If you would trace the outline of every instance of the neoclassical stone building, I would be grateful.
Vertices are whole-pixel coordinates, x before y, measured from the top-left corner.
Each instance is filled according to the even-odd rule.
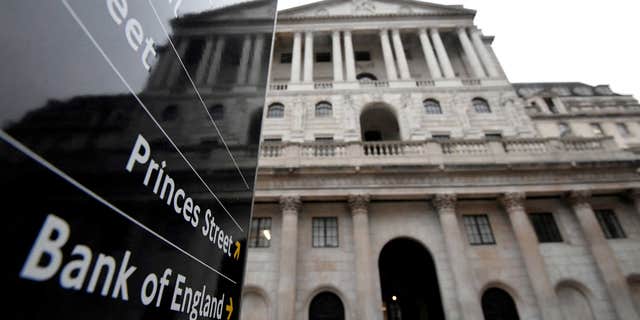
[[[408,0],[327,0],[279,12],[262,135],[262,144],[242,312],[242,319],[306,320],[311,319],[640,319],[640,157],[635,151],[640,143],[640,106],[634,97],[616,94],[606,86],[591,86],[579,83],[510,84],[491,47],[493,37],[485,35],[474,24],[475,10]]]

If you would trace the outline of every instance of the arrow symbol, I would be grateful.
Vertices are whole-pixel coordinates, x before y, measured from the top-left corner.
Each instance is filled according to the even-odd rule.
[[[240,255],[240,249],[241,245],[239,241],[236,241],[235,243],[236,249],[233,255],[233,257],[237,260],[239,259]]]
[[[229,299],[229,303],[230,304],[226,305],[226,310],[228,313],[227,320],[229,320],[233,311],[233,301],[231,296]]]

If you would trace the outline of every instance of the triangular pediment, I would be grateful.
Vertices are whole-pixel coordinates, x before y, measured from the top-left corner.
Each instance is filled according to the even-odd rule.
[[[414,0],[325,0],[285,10],[279,12],[279,19],[286,18],[335,17],[348,16],[395,15],[475,15],[475,10],[466,9],[461,6],[444,5]]]

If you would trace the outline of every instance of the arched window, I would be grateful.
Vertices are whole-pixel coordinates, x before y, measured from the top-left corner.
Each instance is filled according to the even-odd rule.
[[[485,319],[500,320],[519,320],[518,312],[514,301],[510,295],[504,290],[497,288],[488,288],[482,296],[482,300],[481,300],[484,317]]]
[[[223,120],[224,116],[224,106],[220,104],[216,104],[209,107],[209,112],[213,120]]]
[[[370,73],[368,73],[364,72],[366,73],[361,73],[356,76],[356,79],[359,81],[376,81],[378,80],[376,76]]]
[[[335,294],[330,292],[322,292],[315,296],[311,302],[309,308],[309,320],[345,320],[344,307],[342,302],[339,297]]]
[[[476,113],[491,113],[491,110],[489,105],[487,101],[481,98],[473,98],[472,103],[473,107]]]
[[[267,118],[284,118],[284,111],[285,111],[284,107],[285,106],[280,103],[274,103],[269,106],[267,112]]]
[[[567,123],[561,122],[558,125],[560,133],[560,137],[565,137],[571,135],[572,131],[570,127]]]
[[[427,99],[423,101],[423,105],[426,113],[429,114],[442,114],[442,109],[439,102],[437,100],[433,99]]]
[[[178,107],[175,105],[169,105],[163,110],[162,115],[162,121],[173,121],[177,119],[178,117]]]
[[[332,115],[332,105],[325,101],[323,101],[318,103],[315,107],[315,116],[318,117],[331,117]]]

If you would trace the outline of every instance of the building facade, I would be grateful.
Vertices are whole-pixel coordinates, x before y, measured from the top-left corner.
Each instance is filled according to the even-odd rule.
[[[262,135],[262,143],[242,311],[242,319],[391,319],[639,319],[640,310],[640,156],[635,152],[640,141],[640,106],[634,97],[616,94],[607,86],[591,86],[580,83],[510,83],[491,47],[492,39],[474,25],[475,10],[408,0],[327,0],[279,12]]]

